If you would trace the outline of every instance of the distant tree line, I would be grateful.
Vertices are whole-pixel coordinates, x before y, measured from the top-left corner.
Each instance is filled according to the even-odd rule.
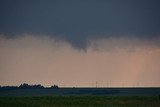
[[[17,89],[58,89],[59,88],[58,85],[53,85],[49,87],[44,87],[44,86],[40,84],[30,85],[26,83],[24,83],[19,86],[0,86],[0,90],[4,90]]]

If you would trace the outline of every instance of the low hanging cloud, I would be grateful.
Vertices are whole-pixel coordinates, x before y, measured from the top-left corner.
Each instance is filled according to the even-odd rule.
[[[117,52],[121,50],[123,50],[127,52],[133,51],[137,49],[145,49],[148,51],[152,50],[153,49],[159,49],[160,45],[160,38],[150,38],[152,39],[145,38],[147,39],[142,38],[138,38],[134,37],[130,38],[126,36],[115,37],[114,35],[113,37],[109,36],[108,38],[89,38],[84,41],[85,42],[86,42],[84,47],[77,47],[73,45],[75,44],[70,43],[68,40],[60,38],[54,38],[53,36],[45,35],[37,35],[29,34],[25,33],[27,34],[21,34],[17,35],[12,38],[7,38],[7,36],[1,34],[0,37],[0,44],[1,48],[6,47],[4,46],[15,48],[25,49],[28,48],[39,48],[40,45],[43,49],[47,48],[45,49],[51,48],[57,51],[63,47],[72,49],[76,51],[82,51],[86,52],[91,50],[94,51],[113,51]],[[76,44],[76,41],[75,42]]]
[[[141,86],[160,86],[160,81],[159,77],[160,73],[160,52],[159,41],[158,39],[150,40],[146,39],[126,38],[120,38],[94,39],[88,39],[87,47],[86,52],[82,50],[75,48],[70,43],[66,41],[53,38],[49,36],[39,35],[24,34],[22,35],[18,35],[14,38],[5,38],[5,34],[0,36],[0,85],[18,85],[24,82],[31,83],[31,84],[40,83],[46,86],[54,84],[57,84],[61,86],[92,86],[96,80],[100,86],[122,86],[122,84],[126,86],[133,86],[137,84],[137,83]]]
[[[147,39],[141,38],[130,38],[126,36],[122,36],[120,37],[113,37],[105,38],[91,39],[90,42],[90,48],[94,49],[95,50],[115,51],[122,50],[129,51],[133,51],[137,49],[142,49],[140,48],[144,49],[149,50],[147,51],[154,49],[152,48],[157,49],[160,47],[160,38],[154,38],[150,39],[146,38]]]
[[[83,0],[78,1],[70,0],[69,1],[63,0],[46,0],[48,1],[38,0],[31,1],[19,0],[14,1],[8,0],[0,0],[0,33],[4,33],[8,34],[8,38],[12,38],[15,36],[9,34],[15,34],[16,37],[17,34],[29,32],[35,34],[42,34],[46,35],[47,34],[54,38],[58,38],[63,39],[73,46],[72,47],[86,51],[90,43],[88,42],[92,39],[99,39],[106,38],[112,39],[117,43],[112,43],[119,45],[115,39],[119,38],[118,41],[123,41],[119,39],[124,39],[128,38],[129,41],[133,42],[132,38],[136,38],[141,39],[142,43],[144,39],[149,39],[147,40],[153,39],[155,40],[160,37],[160,5],[159,7],[160,1],[158,0],[120,0],[122,1],[114,0],[87,0],[83,1]]]

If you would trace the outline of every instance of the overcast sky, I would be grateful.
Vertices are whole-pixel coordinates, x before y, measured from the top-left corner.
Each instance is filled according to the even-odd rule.
[[[54,84],[57,84],[61,86],[95,86],[95,82],[98,81],[99,86],[133,86],[137,85],[142,86],[160,86],[160,81],[159,77],[160,73],[160,0],[0,0],[0,85],[18,85],[24,82],[30,83],[31,84],[40,83],[46,86]]]

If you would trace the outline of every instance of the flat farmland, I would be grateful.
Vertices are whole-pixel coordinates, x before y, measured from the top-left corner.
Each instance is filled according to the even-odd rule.
[[[18,89],[4,90],[0,90],[0,107],[160,107],[160,88],[60,88],[58,89]]]
[[[1,97],[0,100],[0,107],[160,107],[160,101],[158,97],[159,96],[44,96],[40,97]]]

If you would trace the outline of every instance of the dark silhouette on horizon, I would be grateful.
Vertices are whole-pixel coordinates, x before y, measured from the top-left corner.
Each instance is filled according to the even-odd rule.
[[[58,89],[59,88],[58,85],[53,85],[49,87],[44,87],[43,85],[39,84],[30,85],[26,83],[24,83],[19,86],[0,86],[0,90],[6,90],[19,89],[46,89],[44,88],[51,89]]]

